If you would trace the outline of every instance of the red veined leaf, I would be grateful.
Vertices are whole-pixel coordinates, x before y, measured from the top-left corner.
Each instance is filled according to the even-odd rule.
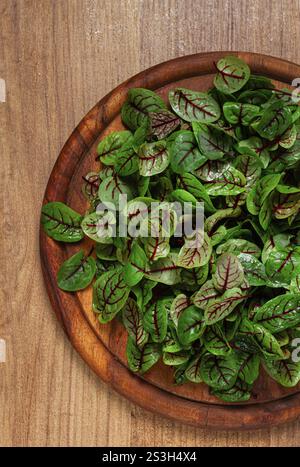
[[[203,332],[205,323],[204,324],[203,312],[199,309],[193,305],[191,305],[183,310],[180,315],[178,319],[178,323],[177,332],[180,343],[185,346],[190,344],[199,338]]]
[[[254,321],[260,324],[273,333],[279,332],[297,325],[300,323],[300,294],[294,294],[288,293],[283,295],[280,295],[268,301],[257,310],[254,316]]]
[[[144,344],[141,348],[137,346],[133,338],[129,336],[128,337],[126,352],[129,369],[134,372],[138,373],[143,374],[149,370],[153,365],[157,363],[161,356],[161,350],[159,345],[155,343],[148,343]]]
[[[234,288],[226,291],[221,297],[217,298],[205,308],[205,320],[207,325],[213,324],[223,319],[229,315],[234,310],[236,306],[244,300],[248,296],[238,288]]]
[[[160,141],[152,143],[144,143],[140,148],[138,153],[139,163],[139,169],[140,175],[145,176],[152,176],[158,174],[162,172],[166,169],[170,162],[169,153],[168,149],[164,141]]]
[[[98,145],[97,150],[98,155],[95,160],[100,159],[102,164],[109,165],[114,165],[116,161],[116,157],[124,144],[128,144],[129,141],[132,140],[132,133],[129,131],[120,131],[111,133],[104,138]]]
[[[209,280],[201,287],[199,291],[194,294],[192,298],[192,302],[198,307],[204,310],[211,303],[219,296],[219,293],[215,288],[212,280]]]
[[[193,237],[185,240],[184,246],[180,249],[178,257],[178,266],[180,266],[188,269],[203,266],[208,263],[212,252],[212,247],[211,242],[207,234],[202,232],[196,232]]]
[[[156,300],[156,301],[148,306],[145,312],[143,319],[144,327],[147,332],[149,332],[154,342],[163,342],[166,337],[167,332],[168,314],[169,299]]]
[[[236,56],[228,56],[219,60],[215,65],[217,70],[217,74],[214,80],[214,84],[217,89],[222,92],[226,94],[231,94],[240,90],[246,83],[250,77],[250,70],[248,65]]]
[[[98,318],[101,323],[105,323],[112,320],[117,313],[123,308],[128,298],[130,290],[124,280],[123,267],[117,267],[99,277],[94,284],[93,291],[93,307],[95,312],[99,314]]]
[[[82,178],[84,182],[82,186],[82,192],[86,199],[90,200],[88,201],[93,201],[97,196],[100,183],[99,174],[96,172],[89,172],[88,174],[82,177]]]
[[[167,110],[162,110],[155,112],[149,112],[150,122],[150,133],[152,136],[156,136],[158,140],[165,138],[171,133],[180,125],[181,121],[178,117],[171,112]]]
[[[143,316],[136,303],[133,299],[129,297],[123,309],[122,314],[123,323],[129,334],[134,340],[135,344],[140,347],[148,340],[148,336],[143,326]]]
[[[216,121],[220,116],[220,109],[218,103],[210,96],[206,93],[193,91],[183,88],[178,88],[169,92],[169,100],[172,108],[176,114],[180,116],[184,120],[190,122],[197,121],[207,123]]]
[[[178,324],[178,320],[180,315],[183,310],[189,306],[190,306],[190,299],[184,294],[179,294],[173,301],[170,308],[170,316],[176,327]]]
[[[223,253],[219,258],[216,266],[216,270],[213,276],[213,281],[214,287],[222,293],[224,293],[226,289],[231,289],[235,287],[239,287],[242,283],[244,279],[244,273],[243,268],[240,262],[237,257],[233,254],[229,253]]]

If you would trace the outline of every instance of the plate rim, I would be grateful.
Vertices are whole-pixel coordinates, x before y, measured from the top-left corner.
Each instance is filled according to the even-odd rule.
[[[300,392],[274,401],[251,405],[226,405],[192,401],[164,390],[130,372],[107,348],[97,336],[81,311],[81,304],[76,294],[66,294],[58,288],[55,279],[55,272],[63,254],[64,245],[48,238],[40,226],[40,257],[45,286],[53,308],[67,335],[72,344],[85,361],[101,379],[122,395],[142,408],[182,423],[218,430],[247,430],[267,427],[296,419],[300,414]],[[289,61],[276,57],[250,52],[221,51],[194,54],[172,59],[149,68],[135,75],[119,85],[99,101],[83,118],[73,131],[63,147],[52,169],[43,198],[43,204],[53,200],[66,201],[68,183],[64,184],[72,174],[89,148],[104,129],[119,113],[120,107],[125,100],[128,89],[137,85],[141,87],[156,88],[174,81],[174,73],[177,80],[201,75],[214,72],[214,62],[225,55],[235,55],[245,60],[258,72],[289,83],[300,74],[300,66]],[[66,310],[72,308],[72,319]]]

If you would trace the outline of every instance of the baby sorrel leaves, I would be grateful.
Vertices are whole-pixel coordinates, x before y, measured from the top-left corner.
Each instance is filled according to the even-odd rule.
[[[215,288],[222,293],[229,289],[240,286],[244,279],[244,271],[242,266],[238,258],[233,254],[227,253],[223,253],[218,260],[216,267],[216,270],[213,276],[213,283]]]
[[[122,322],[128,335],[126,352],[129,370],[144,374],[160,359],[174,375],[174,384],[205,382],[210,388],[212,395],[227,402],[242,402],[250,399],[253,384],[259,376],[260,368],[264,367],[269,376],[283,386],[292,387],[300,382],[300,364],[294,358],[294,338],[300,338],[300,113],[299,99],[294,99],[291,90],[277,90],[269,78],[251,74],[248,65],[235,55],[223,58],[216,63],[215,86],[207,92],[178,88],[170,90],[168,103],[151,90],[140,88],[130,89],[121,113],[125,129],[100,136],[96,159],[100,166],[82,177],[82,194],[90,204],[82,216],[61,202],[52,202],[43,206],[41,220],[45,232],[56,241],[78,242],[86,235],[94,244],[89,254],[81,250],[63,263],[57,275],[58,286],[67,292],[73,292],[93,284],[93,309],[102,324],[116,318]],[[204,215],[202,226],[198,224],[199,201]],[[127,205],[120,204],[121,195],[127,195]],[[184,207],[190,202],[189,212],[177,210]],[[187,231],[184,224],[187,218],[191,221]]]
[[[142,176],[152,176],[158,174],[162,172],[166,169],[169,164],[169,152],[166,143],[162,141],[158,142],[152,143],[145,143],[140,147],[138,156],[139,164],[139,171]]]
[[[44,205],[42,209],[41,218],[41,222],[47,235],[55,240],[69,243],[81,240],[84,236],[81,225],[82,216],[66,205],[61,202],[51,202]]]
[[[89,255],[85,255],[84,251],[80,249],[80,251],[66,260],[61,266],[58,272],[57,277],[57,282],[59,286],[62,290],[69,291],[75,291],[83,289],[87,287],[92,281],[96,272],[96,264],[94,258],[88,254]]]
[[[127,102],[123,105],[121,113],[122,119],[125,125],[134,130],[148,123],[149,117],[149,113],[158,111],[166,108],[164,101],[156,94],[152,91],[147,89],[139,88],[129,89]]]
[[[206,93],[193,91],[183,88],[178,88],[169,92],[169,98],[170,104],[175,113],[184,120],[190,122],[196,121],[206,123],[214,122],[220,118],[220,109],[218,103],[210,96]]]
[[[220,60],[215,64],[217,72],[217,74],[214,80],[214,84],[218,90],[226,94],[230,94],[234,93],[238,91],[246,84],[250,77],[250,70],[247,64],[237,57],[235,56],[228,56]]]

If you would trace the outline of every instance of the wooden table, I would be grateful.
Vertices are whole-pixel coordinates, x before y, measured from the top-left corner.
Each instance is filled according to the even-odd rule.
[[[0,260],[1,296],[0,338],[5,339],[7,348],[6,363],[0,363],[0,444],[19,446],[87,445],[96,446],[294,446],[300,445],[300,422],[265,431],[247,432],[210,432],[175,423],[143,411],[110,390],[89,369],[69,344],[50,306],[41,275],[38,240],[39,211],[46,182],[61,147],[76,124],[96,101],[119,83],[141,70],[165,60],[182,55],[211,50],[245,50],[274,55],[300,63],[300,2],[295,0],[271,1],[185,0],[0,0],[0,77],[6,81],[6,103],[0,103],[1,195],[1,251]]]

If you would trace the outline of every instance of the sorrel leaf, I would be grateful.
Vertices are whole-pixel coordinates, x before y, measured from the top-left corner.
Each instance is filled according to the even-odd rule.
[[[150,333],[151,337],[154,342],[163,342],[166,337],[167,332],[168,314],[168,299],[162,299],[154,302],[147,307],[143,318],[143,322],[145,330]]]
[[[195,138],[193,132],[186,130],[182,130],[184,131],[179,132],[172,144],[170,146],[170,164],[172,169],[175,173],[182,174],[194,170],[202,164],[207,160],[206,156],[201,153],[199,149]]]
[[[220,91],[226,94],[230,94],[234,93],[238,91],[246,84],[250,77],[250,70],[247,64],[242,61],[242,60],[235,56],[228,56],[220,60],[215,64],[217,72],[214,82],[215,87]]]
[[[81,224],[82,216],[61,202],[50,202],[42,207],[41,220],[42,225],[47,235],[55,240],[69,243],[81,240],[85,236],[81,228]]]
[[[122,311],[122,320],[125,327],[129,335],[133,339],[135,344],[139,347],[143,346],[147,342],[148,336],[143,326],[143,317],[142,313],[138,307],[136,302],[131,298],[129,297]]]
[[[141,348],[137,346],[133,338],[129,336],[128,338],[126,350],[127,359],[130,370],[137,373],[143,374],[149,370],[153,366],[157,363],[161,356],[161,350],[159,345],[155,343],[148,343],[144,344]]]
[[[93,299],[94,312],[99,313],[99,320],[102,324],[112,320],[117,313],[123,308],[127,300],[130,290],[124,280],[123,267],[119,267],[105,273],[97,279],[94,284]]]
[[[148,122],[150,112],[155,112],[166,108],[164,101],[156,94],[152,91],[147,89],[139,88],[131,88],[128,93],[128,98],[127,102],[123,106],[121,112],[122,119],[126,126],[133,130],[144,125]]]
[[[238,258],[234,254],[228,253],[223,253],[219,258],[216,265],[216,270],[213,276],[213,283],[215,288],[222,293],[229,289],[240,286],[244,280],[244,271],[242,266]]]
[[[260,324],[273,333],[279,332],[297,325],[300,321],[300,294],[292,294],[288,293],[283,295],[280,295],[268,301],[257,310],[254,317],[254,321]]]
[[[132,140],[132,133],[129,131],[121,131],[119,132],[115,132],[108,135],[98,144],[97,151],[97,155],[98,153],[97,159],[101,161],[102,164],[109,165],[114,165],[117,159],[119,151],[121,150],[122,146]]]
[[[87,287],[91,283],[96,272],[96,264],[94,258],[88,254],[86,256],[83,250],[80,251],[66,260],[61,266],[58,272],[57,277],[57,282],[59,286],[62,290],[69,291],[75,291],[83,289]]]
[[[178,88],[173,91],[170,91],[169,96],[170,105],[175,113],[184,120],[190,122],[196,121],[206,123],[215,122],[220,116],[220,109],[218,103],[206,93],[193,91],[183,88]]]
[[[152,176],[158,174],[162,172],[166,169],[169,164],[170,158],[166,143],[159,141],[161,142],[149,143],[145,143],[140,147],[138,157],[139,171],[142,176]]]

